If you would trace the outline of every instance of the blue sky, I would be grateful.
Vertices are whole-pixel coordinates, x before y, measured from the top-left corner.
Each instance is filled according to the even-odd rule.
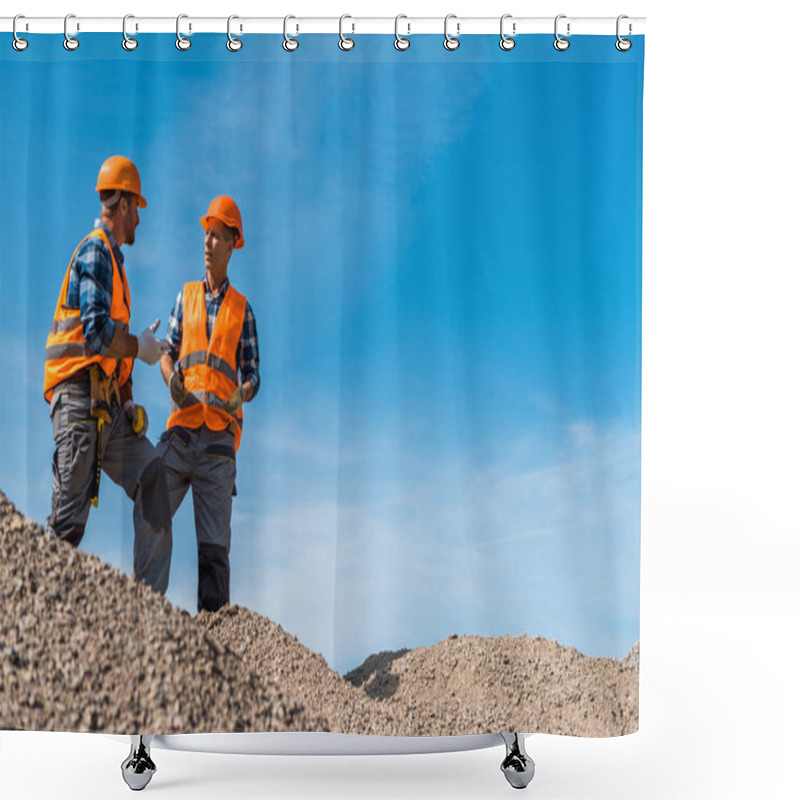
[[[131,55],[112,36],[92,35],[75,54],[65,53],[58,37],[34,37],[27,53],[3,52],[0,70],[3,117],[0,163],[0,486],[25,513],[44,523],[49,508],[52,435],[41,391],[44,343],[67,260],[99,210],[93,182],[104,157],[120,152],[138,163],[147,200],[134,247],[125,249],[135,331],[168,314],[180,285],[203,276],[201,216],[214,195],[231,194],[241,207],[247,247],[234,253],[228,275],[255,308],[261,347],[261,393],[248,407],[239,458],[232,541],[232,600],[268,615],[343,672],[378,650],[428,645],[454,633],[543,635],[593,655],[623,655],[638,638],[639,588],[641,47],[619,55],[610,37],[581,37],[562,55],[547,37],[525,37],[511,54],[499,50],[494,37],[469,37],[455,55],[444,50],[438,37],[417,37],[408,53],[396,53],[388,37],[362,37],[353,53],[341,54],[332,36],[307,37],[296,54],[284,54],[275,36],[248,40],[241,54],[229,54],[217,37],[197,36],[189,53],[178,53],[172,36],[151,36]],[[106,477],[82,546],[130,572],[133,535],[129,500]],[[194,613],[197,577],[190,496],[176,516],[170,600]],[[156,369],[136,363],[135,396],[148,407],[153,441],[164,428],[169,398]]]

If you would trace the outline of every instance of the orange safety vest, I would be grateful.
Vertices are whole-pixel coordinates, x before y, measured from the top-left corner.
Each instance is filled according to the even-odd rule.
[[[183,326],[179,362],[188,396],[179,408],[173,402],[173,410],[167,421],[167,429],[177,425],[197,429],[204,424],[212,430],[219,431],[228,428],[234,432],[236,452],[240,444],[243,416],[241,407],[234,417],[221,407],[229,399],[239,384],[236,353],[244,323],[247,298],[229,285],[214,322],[210,342],[207,333],[207,317],[205,301],[205,289],[203,281],[185,283],[183,290]]]
[[[71,257],[63,282],[46,346],[44,380],[44,395],[47,402],[51,400],[54,386],[93,363],[98,363],[106,376],[110,376],[119,366],[118,382],[121,386],[129,379],[133,365],[133,358],[117,359],[99,354],[90,347],[84,338],[79,308],[70,308],[66,306],[70,274],[74,260],[80,248],[89,238],[96,237],[102,240],[110,253],[112,262],[113,282],[110,316],[115,323],[124,325],[127,331],[130,320],[130,294],[126,275],[122,266],[117,264],[109,239],[105,231],[97,227],[81,241]]]

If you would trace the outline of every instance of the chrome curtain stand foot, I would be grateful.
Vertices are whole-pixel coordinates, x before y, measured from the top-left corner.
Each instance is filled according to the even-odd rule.
[[[132,790],[139,791],[145,788],[149,783],[156,771],[156,766],[150,755],[150,745],[154,737],[150,735],[131,735],[131,748],[130,753],[121,766],[123,779]]]
[[[501,733],[502,737],[506,746],[506,757],[501,764],[500,768],[510,785],[518,790],[526,788],[535,775],[535,764],[525,751],[524,744],[524,735],[516,733]]]

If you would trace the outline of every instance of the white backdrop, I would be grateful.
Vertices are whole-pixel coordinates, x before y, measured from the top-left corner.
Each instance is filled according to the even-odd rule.
[[[498,15],[646,16],[643,310],[643,502],[640,733],[623,739],[587,740],[542,735],[527,740],[538,772],[527,793],[538,798],[649,799],[796,797],[798,780],[790,769],[796,749],[800,702],[794,646],[800,620],[800,524],[793,498],[800,483],[798,403],[798,296],[800,265],[794,239],[799,215],[796,35],[800,27],[800,6],[786,2],[639,2],[617,5],[605,0],[571,0],[568,8],[549,3],[496,5],[490,0],[428,1],[401,5],[383,0],[349,0],[345,5],[298,0],[285,6],[238,0],[235,7],[204,0],[178,5],[170,0],[84,0],[79,6],[53,0],[25,0],[3,14],[111,16],[243,15],[383,16]],[[173,800],[220,798],[501,798],[512,792],[499,771],[503,749],[468,753],[393,757],[305,758],[202,755],[153,751],[159,769],[146,795]],[[0,797],[104,799],[129,795],[118,770],[128,748],[100,735],[0,733]]]

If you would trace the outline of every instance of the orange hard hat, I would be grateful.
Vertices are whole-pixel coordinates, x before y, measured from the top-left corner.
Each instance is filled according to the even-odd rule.
[[[137,196],[139,201],[139,207],[143,208],[147,206],[146,200],[142,195],[140,178],[137,168],[131,160],[123,156],[114,155],[105,160],[100,169],[98,176],[96,189],[97,193],[104,190],[119,190],[129,192]]]
[[[224,195],[220,195],[212,200],[210,204],[206,215],[200,219],[201,224],[206,231],[208,227],[209,220],[213,218],[218,220],[228,227],[236,230],[237,236],[233,249],[241,249],[244,245],[244,240],[242,226],[241,215],[238,207],[234,200],[228,196]]]

